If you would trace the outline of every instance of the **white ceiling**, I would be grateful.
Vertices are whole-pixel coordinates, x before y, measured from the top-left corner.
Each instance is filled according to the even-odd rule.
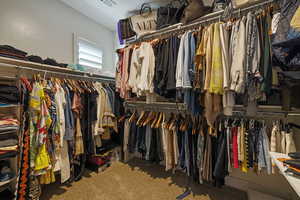
[[[60,0],[66,4],[100,24],[103,25],[111,30],[115,30],[117,25],[118,20],[127,17],[131,11],[135,10],[139,10],[142,4],[146,2],[156,2],[151,4],[153,6],[164,5],[171,0],[158,0],[154,1],[148,0],[113,0],[118,4],[111,7],[104,4],[99,0]]]

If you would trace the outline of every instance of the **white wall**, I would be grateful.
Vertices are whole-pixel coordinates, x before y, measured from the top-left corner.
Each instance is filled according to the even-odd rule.
[[[114,53],[114,32],[102,26],[64,4],[58,0],[2,0],[0,8],[0,44],[5,44],[12,45],[18,48],[26,51],[30,54],[38,55],[44,58],[48,57],[55,58],[58,62],[73,63],[73,33],[76,33],[80,37],[87,39],[96,44],[104,50],[104,68],[110,68],[114,69],[115,58]]]

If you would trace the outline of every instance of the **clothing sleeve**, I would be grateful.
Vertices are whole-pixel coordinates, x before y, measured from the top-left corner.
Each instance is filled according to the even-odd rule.
[[[201,52],[201,47],[203,46],[204,34],[204,30],[203,30],[200,40],[199,44],[196,48],[195,58],[194,59],[195,63],[195,67],[196,69],[200,69],[201,65],[201,55],[202,57]]]
[[[136,78],[137,72],[136,68],[137,62],[137,58],[136,51],[138,50],[134,49],[132,53],[132,56],[130,66],[130,71],[128,83],[129,88],[135,93],[136,92],[135,90],[136,86],[137,76]]]
[[[183,61],[184,57],[183,53],[183,49],[185,37],[185,36],[184,34],[181,38],[180,42],[180,46],[179,47],[177,60],[176,69],[176,88],[178,88],[182,87],[182,75]]]
[[[196,48],[196,43],[195,39],[193,35],[191,35],[190,46],[190,61],[189,72],[190,84],[192,84],[194,82],[195,78],[195,72],[196,72],[194,60]]]
[[[261,50],[260,37],[258,28],[257,23],[254,24],[256,31],[256,41],[254,57],[254,65],[252,73],[259,73],[259,69],[261,56]]]
[[[146,54],[147,54],[145,50],[145,43],[142,43],[139,50],[139,55],[138,53],[137,59],[140,61],[141,65],[141,70],[140,68],[141,72],[140,77],[137,83],[137,88],[138,92],[137,95],[140,96],[142,91],[144,91],[145,86],[146,82],[146,77],[147,65],[144,63],[146,63],[145,58],[146,58]]]
[[[212,47],[214,28],[214,24],[211,24],[208,29],[207,34],[207,41],[205,45],[205,49],[206,63],[205,80],[204,86],[204,90],[208,90],[210,87],[211,74],[212,56]]]
[[[228,55],[229,49],[228,50],[229,44],[229,37],[228,32],[226,29],[226,24],[220,24],[220,32],[221,46],[222,58],[223,76],[223,88],[225,89],[229,88],[230,84],[229,71],[229,53]]]
[[[154,89],[153,81],[155,68],[155,61],[154,52],[152,47],[150,43],[146,43],[146,42],[141,45],[138,59],[142,61],[141,72],[140,83],[138,84],[141,92],[150,92],[152,93]]]
[[[231,72],[232,80],[230,89],[238,93],[243,93],[244,89],[245,76],[245,72],[244,67],[245,63],[246,43],[245,45],[246,39],[246,37],[245,16],[241,21],[238,29],[237,38],[236,48],[234,52],[233,59],[234,57],[233,62],[231,68]]]
[[[66,100],[65,93],[63,89],[64,88],[61,88],[62,96],[62,104],[65,108],[66,104]]]
[[[149,44],[148,50],[149,48],[149,55],[148,53],[149,58],[149,62],[147,79],[148,83],[147,82],[149,92],[152,93],[154,92],[154,85],[153,80],[154,82],[155,66],[155,59],[154,52],[153,48],[149,42],[148,46]]]
[[[182,86],[183,88],[187,88],[191,87],[189,75],[188,71],[189,69],[189,65],[190,53],[189,48],[191,36],[191,33],[189,32],[187,32],[187,34],[185,38],[184,45],[183,49],[184,53],[183,52],[184,58],[182,74]]]

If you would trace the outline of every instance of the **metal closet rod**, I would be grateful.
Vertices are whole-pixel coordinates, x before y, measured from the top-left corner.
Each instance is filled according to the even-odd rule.
[[[173,28],[169,28],[163,29],[147,35],[141,37],[133,41],[128,42],[128,44],[133,44],[149,40],[154,39],[160,36],[167,34],[190,30],[202,24],[210,22],[216,20],[220,20],[223,15],[225,11],[224,9],[223,11],[209,14],[208,16],[204,16],[200,18],[199,19],[199,20],[190,24],[186,25],[179,24],[178,26],[172,25]],[[278,1],[280,0],[269,0],[250,6],[244,8],[236,9],[231,13],[229,14],[232,15],[241,14],[246,11],[252,10],[256,10],[261,7],[265,6],[274,2]]]
[[[234,117],[255,117],[253,118],[257,117],[261,118],[262,117],[271,117],[275,118],[280,116],[281,117],[289,117],[298,116],[296,117],[300,116],[300,113],[284,111],[257,111],[257,115],[255,116],[250,116],[246,115],[246,111],[233,111]]]
[[[5,67],[18,69],[20,70],[35,71],[44,73],[44,75],[51,74],[56,74],[62,76],[69,77],[67,78],[72,77],[82,79],[88,79],[101,82],[106,82],[115,83],[115,82],[114,78],[111,78],[98,75],[100,76],[98,77],[91,77],[83,75],[77,75],[68,73],[45,70],[33,68],[20,66],[3,63],[0,63],[0,66],[4,66]]]
[[[129,101],[131,102],[124,102],[124,107],[128,109],[138,109],[148,111],[160,111],[164,112],[165,111],[170,112],[183,111],[187,111],[186,106],[185,104],[181,103],[175,103],[163,102],[159,102],[149,103],[143,102],[137,101],[139,102],[135,102]]]

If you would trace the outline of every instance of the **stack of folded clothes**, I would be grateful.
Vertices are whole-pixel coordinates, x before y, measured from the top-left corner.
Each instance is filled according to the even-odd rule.
[[[29,55],[31,56],[27,56],[27,59],[32,62],[43,64],[44,64],[44,60],[39,56],[33,55]]]
[[[10,165],[8,161],[6,160],[4,161],[0,161],[0,182],[4,182],[9,180],[13,178],[15,177],[13,176],[15,176],[10,167]]]
[[[289,153],[288,156],[292,158],[290,159],[286,159],[283,161],[284,165],[288,166],[288,170],[287,168],[286,173],[287,173],[294,176],[298,178],[300,178],[300,152],[292,152],[294,153]]]
[[[62,67],[62,68],[66,68],[67,66],[67,64],[61,63],[57,63],[57,61],[56,60],[51,58],[48,58],[44,60],[44,64],[55,66]]]
[[[0,119],[0,159],[2,159],[10,157],[14,157],[17,155],[18,151],[18,136],[19,124],[18,120],[10,118],[6,118],[8,119]]]
[[[0,56],[16,59],[27,60],[26,56],[27,54],[27,53],[21,50],[20,50],[8,45],[0,45]]]
[[[23,51],[11,46],[7,45],[0,45],[0,56],[9,58],[18,59],[22,60],[29,61],[41,64],[45,64],[49,65],[56,66],[64,68],[67,68],[68,64],[62,63],[58,63],[55,59],[49,58],[43,60],[40,56],[34,55],[27,56],[27,52]]]
[[[58,63],[55,59],[49,58],[48,58],[44,60],[40,57],[35,55],[29,55],[31,56],[27,56],[27,58],[29,61],[41,64],[52,65],[52,66],[56,66],[64,68],[65,68],[69,65],[62,63]]]
[[[19,103],[20,99],[19,91],[17,87],[16,86],[12,86],[4,84],[0,84],[0,104],[15,104]]]

